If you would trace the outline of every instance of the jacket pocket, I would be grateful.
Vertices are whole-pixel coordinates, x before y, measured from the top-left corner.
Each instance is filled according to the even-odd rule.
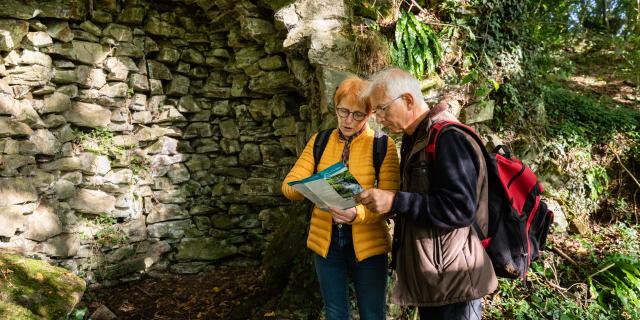
[[[408,190],[412,190],[414,192],[418,192],[424,194],[428,193],[429,187],[429,167],[427,161],[418,161],[410,165],[410,178],[411,183],[408,187]]]
[[[442,238],[438,229],[434,228],[432,229],[433,245],[433,257],[434,265],[436,269],[439,273],[443,271],[444,268],[443,257],[444,256]]]

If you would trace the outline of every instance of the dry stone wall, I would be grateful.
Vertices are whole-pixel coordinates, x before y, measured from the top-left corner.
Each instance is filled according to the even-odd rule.
[[[336,70],[312,67],[304,52],[293,48],[282,49],[288,26],[274,20],[273,8],[263,7],[248,1],[74,0],[38,1],[5,0],[0,3],[0,246],[56,261],[95,283],[133,279],[146,270],[162,270],[180,273],[195,273],[215,264],[257,265],[272,233],[286,215],[286,204],[280,194],[280,183],[310,132],[309,123],[319,121],[308,106],[310,100],[328,104],[321,91],[334,86]],[[320,57],[321,44],[313,52]],[[316,43],[328,43],[322,37]]]

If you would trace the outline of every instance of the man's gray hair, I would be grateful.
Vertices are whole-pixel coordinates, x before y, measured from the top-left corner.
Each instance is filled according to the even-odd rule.
[[[397,68],[388,68],[374,74],[370,78],[371,83],[365,95],[371,94],[371,90],[374,90],[382,88],[386,89],[386,93],[389,98],[392,99],[405,93],[409,93],[418,101],[423,101],[424,99],[421,89],[421,84],[416,78],[404,70]]]

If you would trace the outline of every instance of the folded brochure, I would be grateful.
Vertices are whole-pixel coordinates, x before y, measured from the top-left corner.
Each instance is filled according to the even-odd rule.
[[[355,196],[364,190],[352,174],[348,170],[342,161],[335,164],[307,178],[300,180],[287,183],[314,203],[318,207],[327,211],[329,207],[344,209],[350,208],[356,206]]]

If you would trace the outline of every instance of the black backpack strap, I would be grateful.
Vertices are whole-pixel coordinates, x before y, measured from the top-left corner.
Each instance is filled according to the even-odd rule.
[[[490,155],[486,149],[483,141],[473,128],[462,123],[450,121],[441,121],[434,123],[430,129],[428,143],[425,149],[428,159],[432,161],[436,159],[436,144],[439,137],[446,129],[455,128],[467,134],[473,138],[479,147],[484,157],[487,168],[487,175],[489,175],[489,167],[491,159]],[[481,241],[485,239],[489,236],[482,229],[478,223],[477,218],[472,225]],[[492,178],[488,177],[486,178],[490,179]]]
[[[435,153],[437,140],[442,132],[451,127],[455,128],[466,133],[474,139],[478,145],[485,159],[489,160],[491,157],[482,140],[476,131],[472,128],[464,124],[458,122],[446,121],[441,121],[436,123],[429,129],[436,132],[429,132],[430,137],[429,141],[425,149],[429,159],[434,160],[436,156]]]
[[[378,180],[379,182],[379,177],[380,169],[386,155],[387,149],[388,140],[388,136],[382,131],[376,130],[374,134],[373,157],[373,163],[375,171],[375,185],[377,186]]]
[[[379,174],[382,163],[383,162],[387,152],[388,136],[383,132],[376,130],[374,135],[373,150],[373,164],[375,171],[376,184],[379,179]],[[315,139],[313,148],[314,162],[314,173],[316,173],[319,162],[328,142],[330,136],[334,129],[326,129],[318,132]]]
[[[326,147],[329,138],[334,129],[333,128],[327,129],[322,130],[317,133],[316,138],[314,142],[313,152],[314,160],[314,175],[317,171],[317,168],[320,161],[322,155]]]

